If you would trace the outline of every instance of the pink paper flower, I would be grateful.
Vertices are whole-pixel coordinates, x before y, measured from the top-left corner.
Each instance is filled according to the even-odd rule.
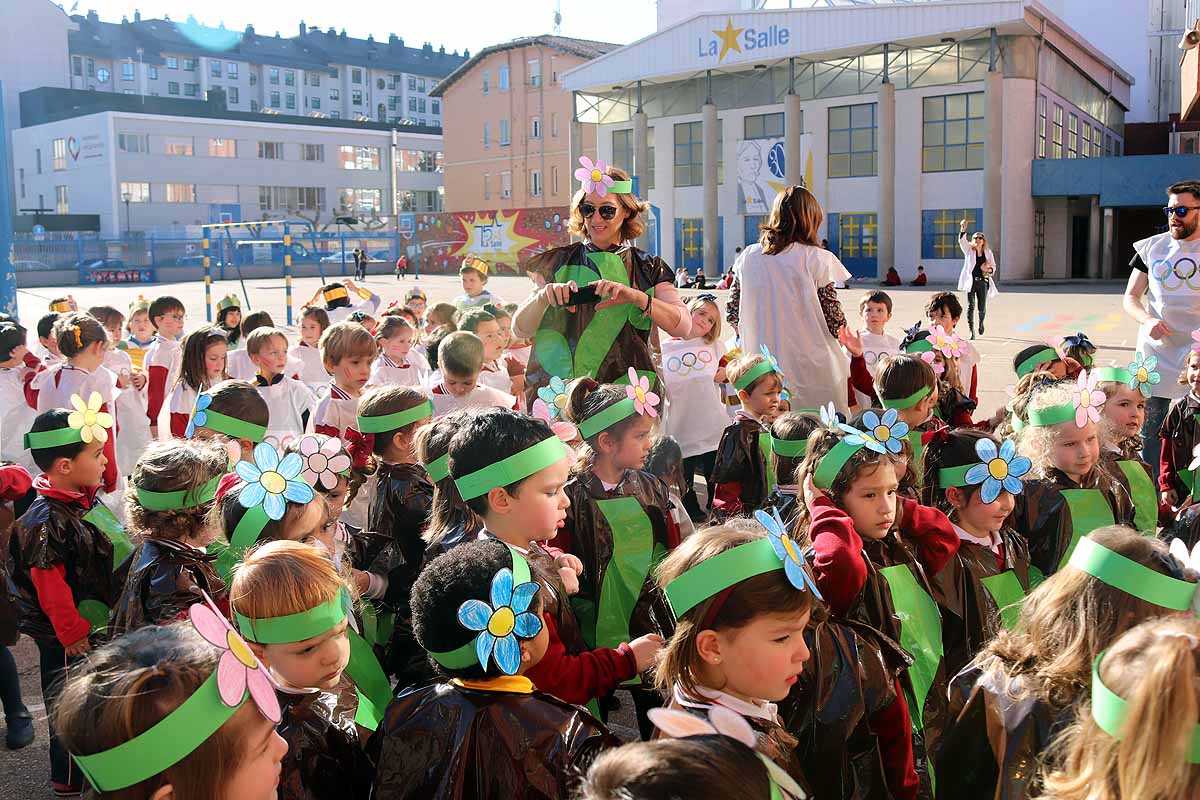
[[[194,627],[205,640],[223,650],[217,665],[217,685],[220,698],[226,706],[235,707],[243,701],[247,692],[265,718],[274,723],[280,723],[281,711],[276,693],[276,683],[245,642],[218,611],[209,603],[194,603],[189,610],[189,617]]]
[[[1190,350],[1200,352],[1200,330],[1196,330],[1191,332],[1192,343],[1190,347]]]
[[[1077,390],[1074,402],[1076,409],[1076,415],[1075,420],[1077,427],[1084,428],[1089,421],[1098,423],[1100,421],[1101,411],[1106,399],[1105,393],[1097,388],[1097,376],[1093,373],[1081,372],[1078,378]]]
[[[581,166],[574,173],[575,178],[581,181],[584,192],[591,192],[603,197],[607,194],[607,189],[614,184],[614,180],[606,174],[607,164],[600,158],[594,163],[586,156],[582,156],[578,159]]]
[[[535,400],[532,409],[532,416],[548,423],[552,431],[565,443],[569,444],[577,439],[578,433],[576,426],[562,419],[555,421],[552,417],[548,404],[540,398]]]
[[[934,325],[930,330],[931,345],[946,358],[959,358],[962,354],[962,340],[952,332],[947,332],[942,326]]]
[[[317,488],[318,484],[329,490],[333,490],[338,484],[339,476],[349,471],[352,463],[351,458],[346,452],[340,439],[320,434],[309,434],[301,437],[298,448],[304,463],[301,473],[302,479],[312,487]]]
[[[935,373],[935,375],[939,376],[943,374],[945,369],[944,365],[935,361],[936,355],[933,351],[928,351],[920,353],[921,359],[931,366]]]
[[[639,376],[635,368],[629,367],[629,378],[630,384],[626,389],[628,397],[634,400],[635,410],[643,416],[657,417],[658,413],[655,407],[660,399],[658,395],[650,391],[650,386],[648,378],[644,376]]]

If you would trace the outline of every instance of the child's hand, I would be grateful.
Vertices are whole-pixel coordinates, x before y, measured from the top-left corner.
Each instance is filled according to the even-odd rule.
[[[717,368],[717,370],[714,376],[714,383],[721,384],[728,382],[727,379],[726,368],[722,366]]]
[[[131,379],[133,387],[137,390],[140,391],[147,385],[147,378],[145,374],[141,372],[134,372]]]
[[[857,331],[853,331],[847,326],[843,326],[838,333],[838,341],[853,357],[861,357],[864,351],[864,347],[862,341],[861,333]]]
[[[1161,493],[1161,502],[1173,508],[1177,507],[1178,498],[1177,493],[1173,490],[1168,490]]]
[[[83,655],[91,650],[90,640],[86,636],[73,644],[64,648],[66,656],[75,657]]]
[[[638,672],[643,672],[655,664],[658,655],[665,643],[662,637],[656,634],[647,634],[636,639],[628,644],[634,653]]]
[[[583,565],[580,559],[574,555],[569,553],[564,553],[554,559],[553,563],[556,568],[568,568],[574,571],[578,575],[583,573],[584,569]]]
[[[352,577],[355,588],[360,596],[365,594],[370,585],[370,575],[366,572],[355,569],[351,569]]]
[[[565,594],[569,596],[576,596],[579,592],[578,573],[573,569],[569,567],[559,567],[558,574],[564,590]]]
[[[818,500],[827,496],[823,491],[817,488],[811,474],[806,475],[803,489],[805,502],[806,506],[811,514],[815,509],[815,505]]]

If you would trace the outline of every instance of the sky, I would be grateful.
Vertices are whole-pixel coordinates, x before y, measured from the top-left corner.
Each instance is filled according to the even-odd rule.
[[[82,14],[93,8],[104,22],[117,22],[139,9],[144,18],[169,16],[174,21],[184,21],[191,13],[202,24],[216,26],[223,21],[227,28],[242,29],[250,22],[259,35],[297,36],[300,20],[323,29],[333,26],[361,39],[372,33],[376,40],[386,40],[390,32],[403,38],[406,45],[419,47],[427,41],[450,52],[469,48],[473,54],[483,47],[523,36],[551,33],[556,0],[517,0],[513,2],[484,2],[480,0],[404,0],[382,3],[363,2],[343,8],[326,0],[291,0],[287,2],[253,3],[240,0],[81,0],[73,13]],[[655,32],[656,4],[650,0],[608,0],[601,6],[587,0],[561,0],[562,35],[625,44]],[[69,13],[76,0],[65,0],[61,3]]]

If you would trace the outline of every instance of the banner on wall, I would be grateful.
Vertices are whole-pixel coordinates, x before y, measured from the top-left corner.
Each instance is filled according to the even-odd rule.
[[[570,242],[565,207],[467,212],[413,213],[411,223],[405,221],[400,235],[407,241],[415,235],[415,242],[410,251],[415,250],[420,260],[420,271],[434,274],[456,274],[463,259],[468,256],[481,258],[491,266],[495,274],[520,274],[522,263],[533,255]]]
[[[738,142],[737,174],[738,186],[738,212],[743,215],[769,214],[776,195],[786,187],[786,156],[784,138],[743,139]],[[813,183],[813,166],[810,134],[802,134],[800,138],[800,151],[805,165],[802,174],[802,186],[811,187]]]

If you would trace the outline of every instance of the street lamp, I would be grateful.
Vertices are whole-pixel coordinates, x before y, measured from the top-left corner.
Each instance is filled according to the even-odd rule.
[[[126,192],[121,195],[126,209],[126,237],[130,235],[131,226],[130,217],[130,213],[131,193]]]

